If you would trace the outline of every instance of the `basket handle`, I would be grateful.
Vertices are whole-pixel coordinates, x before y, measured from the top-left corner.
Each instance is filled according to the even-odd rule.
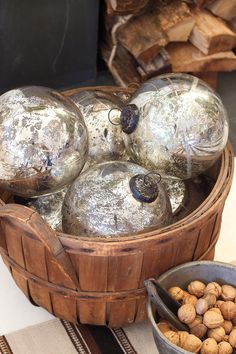
[[[0,221],[2,224],[7,223],[12,225],[21,232],[22,229],[26,230],[24,235],[34,239],[38,239],[44,246],[47,250],[53,257],[56,261],[58,267],[63,276],[70,282],[72,287],[79,290],[79,285],[75,271],[70,259],[59,239],[56,233],[42,218],[37,212],[27,207],[21,205],[13,204],[6,204],[0,207]],[[2,253],[8,253],[6,239],[5,241],[4,232],[0,232],[0,245]]]

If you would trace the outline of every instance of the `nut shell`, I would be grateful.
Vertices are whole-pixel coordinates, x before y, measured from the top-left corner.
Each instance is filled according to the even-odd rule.
[[[222,325],[223,329],[224,328],[226,334],[229,334],[233,328],[233,325],[231,321],[227,320],[226,319]]]
[[[182,343],[182,348],[190,352],[196,353],[200,350],[202,345],[202,341],[194,335],[193,334],[189,334],[186,338],[183,344]]]
[[[192,304],[185,304],[181,306],[178,311],[178,317],[182,323],[188,324],[194,321],[195,317],[196,317],[196,313],[195,308]]]
[[[229,335],[228,341],[233,348],[236,348],[236,329],[233,329]]]
[[[199,353],[204,354],[218,354],[218,346],[216,341],[214,341],[216,340],[212,338],[208,338],[202,343],[201,352]]]
[[[199,324],[195,326],[190,329],[190,333],[194,335],[199,338],[203,338],[206,335],[207,331],[208,328],[202,323]]]
[[[223,300],[228,301],[233,301],[235,299],[236,295],[236,290],[233,286],[229,285],[223,285],[222,287],[222,291],[221,296]]]
[[[194,280],[196,281],[193,281],[189,284],[187,288],[189,293],[198,297],[200,297],[204,295],[204,290],[206,286],[204,283],[198,280]]]
[[[225,341],[221,341],[223,342],[218,343],[218,354],[229,354],[233,353],[233,349],[231,345],[227,342]]]
[[[216,340],[216,342],[220,342],[224,340],[225,332],[224,328],[222,327],[218,327],[213,329],[208,330],[208,333],[207,334],[209,338],[212,338]]]
[[[189,295],[185,295],[183,299],[183,304],[193,304],[191,305],[195,306],[198,300],[198,298],[194,295],[187,294]]]
[[[208,303],[210,309],[212,307],[215,306],[217,299],[215,295],[210,293],[209,293],[203,296],[205,297],[203,297]]]
[[[221,294],[222,290],[221,291],[221,286],[216,282],[212,282],[208,284],[207,285],[204,290],[204,293],[205,295],[210,293],[211,294],[215,295],[217,299]]]
[[[209,328],[215,328],[219,327],[223,324],[224,320],[223,316],[220,314],[216,312],[209,310],[204,314],[203,319],[203,323]]]
[[[231,320],[235,318],[236,316],[236,304],[234,302],[230,301],[225,301],[220,307],[221,312],[225,320]]]
[[[178,346],[179,344],[179,338],[178,333],[171,330],[167,331],[164,334],[167,339],[172,343]]]
[[[171,287],[168,291],[168,292],[170,295],[171,296],[177,301],[181,301],[183,299],[184,295],[184,291],[179,287]]]
[[[196,312],[199,315],[203,315],[209,308],[209,307],[208,303],[206,299],[200,298],[197,302],[195,306]]]

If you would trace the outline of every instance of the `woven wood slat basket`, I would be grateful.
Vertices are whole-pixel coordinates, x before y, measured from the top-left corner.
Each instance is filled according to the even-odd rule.
[[[146,278],[155,277],[170,268],[188,261],[204,259],[211,261],[214,257],[215,246],[219,236],[223,207],[231,186],[233,173],[233,153],[230,145],[228,144],[219,161],[208,171],[208,175],[215,180],[215,184],[210,194],[198,208],[182,220],[165,228],[141,234],[124,237],[121,241],[82,238],[76,239],[70,235],[54,232],[35,211],[20,205],[13,204],[11,195],[7,192],[0,192],[0,251],[3,259],[16,283],[32,303],[43,307],[56,316],[74,322],[101,325],[105,324],[114,327],[144,320],[146,316],[145,302],[146,294],[143,283]],[[132,92],[132,89],[125,89],[114,87],[99,87],[100,90],[118,92]],[[79,89],[63,93],[69,96]]]

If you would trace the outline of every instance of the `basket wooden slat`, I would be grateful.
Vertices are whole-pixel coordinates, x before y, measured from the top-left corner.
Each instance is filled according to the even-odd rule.
[[[103,325],[107,324],[113,327],[143,320],[146,316],[145,304],[146,298],[146,292],[143,285],[145,279],[159,275],[168,269],[184,262],[199,259],[213,260],[215,247],[219,236],[223,207],[231,185],[233,173],[233,156],[231,147],[228,145],[219,161],[208,171],[208,175],[216,181],[213,190],[200,206],[189,215],[178,222],[165,228],[125,237],[118,241],[117,239],[104,240],[99,238],[76,238],[72,235],[60,233],[56,234],[41,218],[37,213],[23,206],[11,204],[4,204],[12,201],[11,195],[4,192],[0,194],[2,198],[0,210],[0,246],[2,257],[17,284],[31,301],[45,308],[56,316],[75,322]],[[101,87],[103,91],[123,92],[128,90],[111,87]],[[74,90],[66,93],[67,96],[79,90]]]

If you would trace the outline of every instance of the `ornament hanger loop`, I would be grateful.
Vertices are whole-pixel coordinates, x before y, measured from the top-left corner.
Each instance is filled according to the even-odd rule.
[[[110,123],[116,126],[121,125],[121,124],[120,120],[119,122],[113,122],[111,119],[111,112],[115,110],[121,112],[121,110],[117,108],[113,108],[109,110],[108,115],[108,119]]]
[[[157,183],[160,183],[162,179],[161,175],[159,173],[155,172],[150,172],[145,175],[144,176],[144,183],[147,184],[147,177],[151,175],[156,175],[158,178]]]

